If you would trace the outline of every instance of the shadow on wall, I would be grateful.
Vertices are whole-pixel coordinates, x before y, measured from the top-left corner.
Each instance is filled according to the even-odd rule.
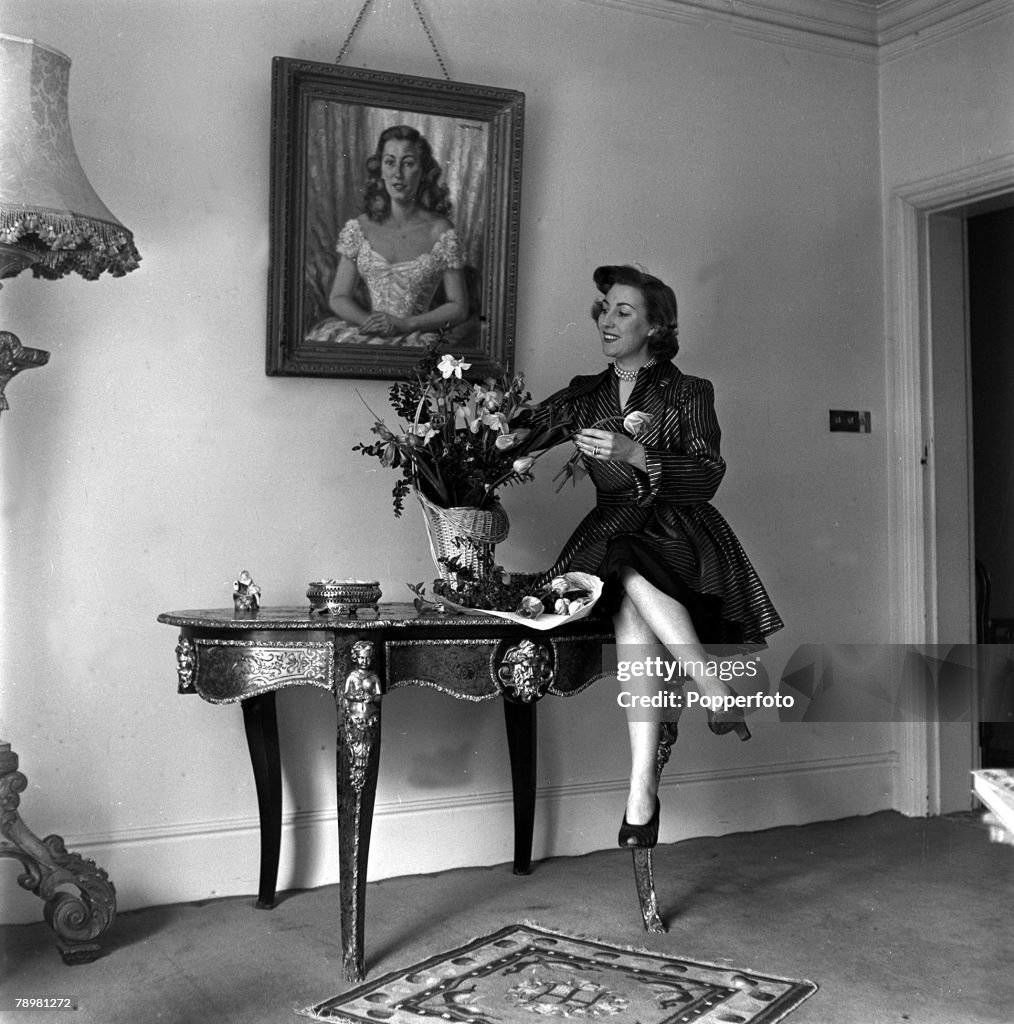
[[[493,789],[499,791],[510,787],[510,773],[502,710],[498,701],[462,701],[429,689],[410,687],[395,689],[384,698],[378,803],[394,798],[425,799],[432,790],[446,791],[449,795]],[[337,711],[331,694],[307,688],[295,688],[278,694],[279,734],[285,783],[285,812],[331,809],[335,803]]]

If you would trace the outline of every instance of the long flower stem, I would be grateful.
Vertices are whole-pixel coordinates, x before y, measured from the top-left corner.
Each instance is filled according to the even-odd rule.
[[[450,496],[440,476],[432,471],[422,460],[410,454],[414,469],[422,473],[433,487],[434,495],[447,508],[450,504]]]
[[[577,466],[584,457],[583,453],[577,449],[552,479],[553,482],[563,477],[560,483],[554,491],[558,494],[568,480],[576,477]],[[580,429],[595,429],[610,423],[618,422],[622,424],[624,418],[620,416],[609,416],[596,421],[588,427]],[[570,436],[572,440],[581,431],[577,431]]]

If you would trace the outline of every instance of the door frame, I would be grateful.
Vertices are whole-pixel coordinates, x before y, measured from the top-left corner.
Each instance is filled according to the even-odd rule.
[[[930,315],[930,269],[929,220],[932,215],[967,207],[1014,190],[1014,154],[967,168],[897,187],[890,194],[887,205],[886,279],[888,290],[886,314],[889,486],[890,643],[899,645],[928,644],[936,641],[936,608],[938,584],[933,556],[935,513],[931,473],[926,472],[932,403],[932,331]],[[919,816],[939,813],[941,786],[940,733],[929,694],[924,712],[896,726],[900,762],[895,787],[895,805],[902,813]]]

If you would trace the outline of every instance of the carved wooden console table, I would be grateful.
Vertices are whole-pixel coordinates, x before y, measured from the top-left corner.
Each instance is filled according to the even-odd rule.
[[[364,939],[365,882],[379,761],[382,697],[400,687],[425,685],[457,698],[476,701],[503,697],[514,798],[514,872],[530,872],[535,803],[536,703],[545,693],[568,697],[600,678],[602,646],[613,638],[602,622],[590,618],[550,632],[539,632],[508,621],[484,616],[421,616],[409,604],[381,604],[376,618],[313,616],[304,608],[262,608],[256,612],[194,610],[163,613],[157,620],[180,629],[177,657],[179,693],[197,694],[213,704],[241,703],[258,796],[262,852],[257,907],[274,906],[281,832],[281,774],[274,692],[298,684],[332,691],[338,708],[338,807],[342,945],[345,979],[356,982],[365,976]],[[664,930],[658,917],[651,875],[650,851],[636,851],[633,864],[646,928]],[[658,764],[664,764],[674,734],[667,733]]]

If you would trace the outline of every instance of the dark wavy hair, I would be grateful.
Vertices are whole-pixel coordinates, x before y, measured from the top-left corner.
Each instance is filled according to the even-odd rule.
[[[660,360],[671,360],[679,351],[678,330],[678,305],[673,289],[658,278],[630,265],[607,265],[596,268],[593,277],[596,288],[604,296],[614,284],[635,287],[644,299],[647,318],[652,328],[648,343],[649,354]],[[603,300],[599,299],[592,304],[591,317],[597,321],[604,307]]]
[[[390,215],[391,199],[382,181],[381,170],[384,147],[389,140],[407,141],[416,146],[420,157],[421,173],[417,200],[421,206],[441,216],[449,217],[452,209],[449,187],[441,182],[442,170],[433,156],[429,142],[418,130],[406,125],[394,125],[386,129],[380,134],[375,152],[366,161],[367,181],[364,191],[364,207],[367,215],[372,221],[383,222]]]

